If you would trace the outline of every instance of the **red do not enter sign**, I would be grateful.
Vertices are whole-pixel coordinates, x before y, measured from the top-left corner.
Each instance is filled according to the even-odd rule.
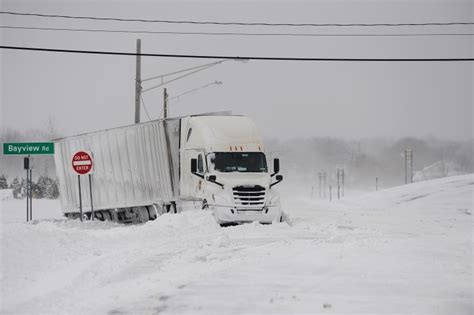
[[[73,169],[77,174],[81,175],[85,175],[91,173],[93,168],[93,162],[92,157],[90,152],[82,151],[77,151],[73,156],[72,161],[72,165]]]

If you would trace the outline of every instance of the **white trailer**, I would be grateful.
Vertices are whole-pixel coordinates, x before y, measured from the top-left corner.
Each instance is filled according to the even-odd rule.
[[[60,190],[61,205],[66,217],[80,218],[77,174],[73,172],[71,165],[74,152],[87,151],[92,153],[94,165],[92,180],[93,204],[95,217],[102,220],[115,220],[121,222],[144,222],[166,212],[179,212],[186,203],[196,205],[200,208],[212,211],[217,221],[221,224],[255,221],[270,223],[282,218],[279,194],[272,187],[283,179],[281,175],[276,175],[279,171],[279,161],[275,158],[273,174],[269,172],[263,146],[257,129],[253,121],[246,117],[227,114],[205,114],[175,118],[163,119],[64,138],[55,141],[55,161]],[[83,212],[84,218],[89,219],[91,215],[91,204],[89,194],[89,182],[84,179],[81,183]]]

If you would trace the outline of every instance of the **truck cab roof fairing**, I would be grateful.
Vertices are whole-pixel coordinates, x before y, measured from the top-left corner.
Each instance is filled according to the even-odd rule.
[[[192,130],[186,144],[186,148],[190,149],[209,148],[213,147],[216,148],[228,148],[229,144],[240,145],[262,146],[261,137],[255,124],[250,118],[239,116],[199,116],[190,118],[187,125],[187,134],[191,128]]]

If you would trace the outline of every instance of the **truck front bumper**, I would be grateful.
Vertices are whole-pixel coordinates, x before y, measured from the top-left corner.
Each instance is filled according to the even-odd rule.
[[[209,205],[209,209],[212,211],[214,216],[219,224],[232,223],[238,223],[255,222],[266,223],[279,222],[282,214],[281,208],[282,207],[278,205],[274,206],[265,206],[264,208],[256,209],[239,209],[234,207],[217,205]]]

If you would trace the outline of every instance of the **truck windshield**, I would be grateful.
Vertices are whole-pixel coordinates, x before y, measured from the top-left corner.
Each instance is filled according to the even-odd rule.
[[[261,152],[216,152],[208,155],[209,166],[210,170],[214,170],[220,172],[267,172],[267,167],[265,155]]]

